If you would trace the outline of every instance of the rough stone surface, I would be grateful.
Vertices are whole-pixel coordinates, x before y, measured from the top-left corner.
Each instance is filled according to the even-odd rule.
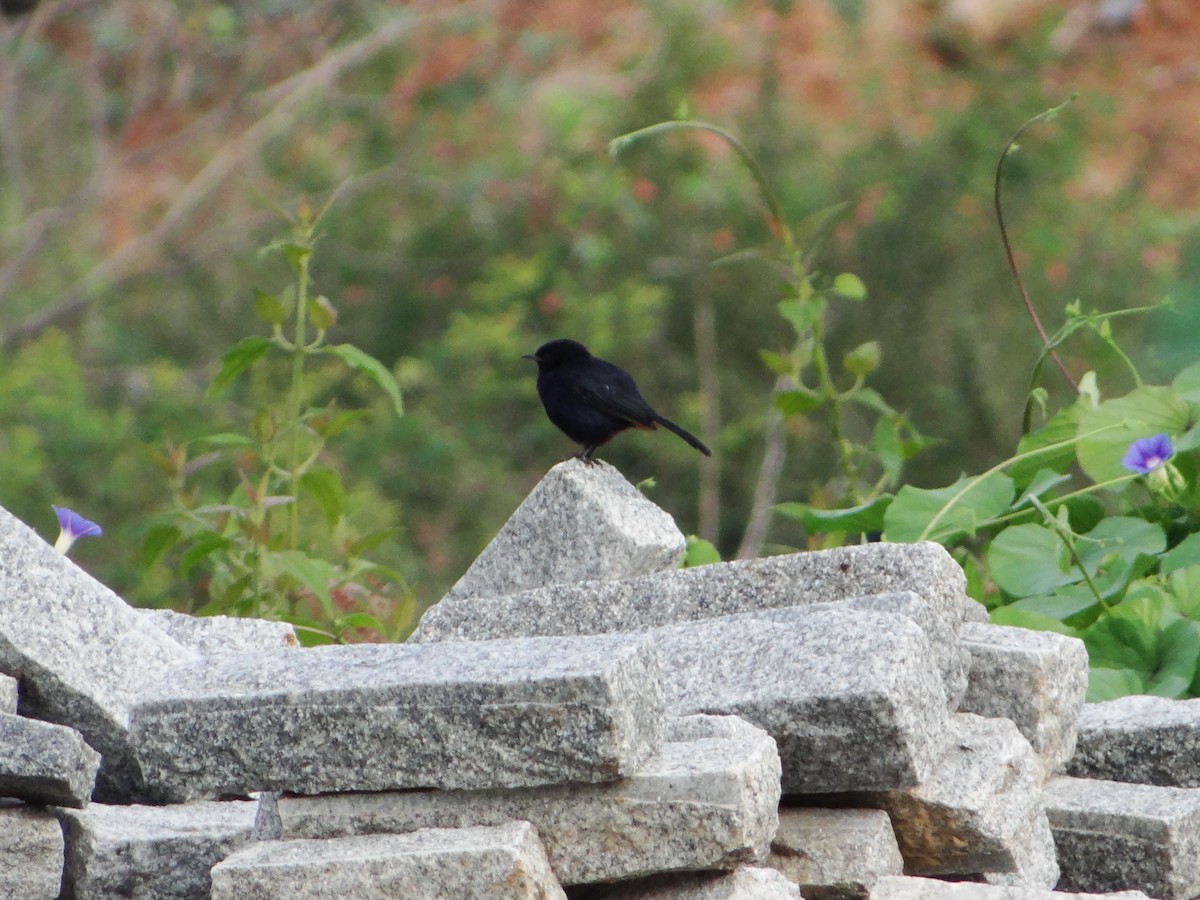
[[[180,644],[205,656],[216,656],[281,646],[299,647],[299,643],[293,626],[289,623],[260,619],[223,616],[194,616],[163,609],[143,609],[138,612]]]
[[[72,900],[109,900],[121,897],[160,898],[208,898],[211,887],[210,868],[231,853],[251,843],[257,803],[251,801],[203,802],[165,807],[92,805],[83,810],[57,809],[67,843],[64,888]]]
[[[1186,900],[1200,894],[1200,789],[1171,787],[1060,777],[1048,782],[1043,798],[1054,837],[1063,878],[1059,886],[1065,889],[1101,891],[1106,890],[1137,889],[1163,900]]]
[[[449,898],[487,898],[491,900],[565,900],[565,894],[553,876],[534,827],[522,821],[497,826],[456,829],[425,829],[401,835],[376,835],[323,840],[261,842],[234,853],[212,869],[212,900],[364,900],[389,896],[406,900],[443,900]]]
[[[671,875],[618,885],[586,894],[586,900],[802,900],[798,887],[776,870],[744,866],[728,873]]]
[[[1124,891],[1108,893],[1068,893],[1025,886],[1015,887],[995,886],[971,883],[950,882],[918,877],[887,876],[880,879],[871,894],[871,900],[1073,900],[1150,900],[1145,893],[1138,891]]]
[[[555,875],[563,885],[629,879],[661,871],[734,868],[738,863],[763,858],[776,827],[779,796],[779,763],[773,740],[764,732],[737,718],[699,716],[669,721],[665,748],[629,778],[603,784],[568,784],[500,791],[414,791],[279,799],[278,810],[284,839],[379,833],[399,833],[427,827],[458,827],[526,820],[536,826]]]
[[[825,604],[729,616],[662,628],[652,632],[661,660],[668,708],[677,715],[700,713],[738,715],[766,730],[776,741],[782,760],[784,793],[833,792],[867,788],[881,790],[918,785],[930,774],[946,740],[948,719],[944,692],[925,633],[908,617],[847,609]]]
[[[1078,720],[1078,735],[1075,753],[1067,767],[1067,774],[1080,777],[1183,787],[1200,787],[1200,699],[1178,700],[1151,696],[1135,695],[1104,702],[1086,704]]]
[[[1084,704],[1088,678],[1088,655],[1081,640],[1058,634],[989,624],[965,623],[961,630],[961,640],[971,659],[969,686],[959,706],[960,711],[991,717],[1011,719],[1041,759],[1043,777],[1062,769],[1075,751],[1076,723]]]
[[[67,727],[0,712],[0,796],[14,797],[38,803],[85,806],[91,797],[101,756],[86,744],[79,733]]]
[[[601,782],[634,772],[663,745],[664,711],[658,664],[651,641],[644,636],[612,635],[430,645],[359,645],[270,650],[211,659],[177,670],[141,695],[131,714],[130,736],[152,801],[177,802],[271,790],[305,793],[426,787],[461,788],[510,787],[569,781]]]
[[[1032,824],[1013,843],[1013,856],[1016,864],[1012,872],[983,873],[983,880],[988,884],[1018,887],[1037,887],[1051,889],[1057,885],[1061,876],[1053,835],[1045,810],[1041,809],[1037,813]]]
[[[493,639],[504,637],[632,631],[750,611],[837,601],[877,594],[913,592],[928,600],[950,624],[973,618],[983,607],[966,596],[963,570],[941,546],[933,543],[907,544],[876,543],[751,560],[733,561],[619,580],[603,575],[560,579],[562,583],[501,597],[472,599],[455,592],[425,613],[412,641]]]
[[[29,807],[16,801],[0,800],[0,897],[24,900],[56,900],[59,896],[62,873],[64,844],[62,830],[53,815],[43,809]]]
[[[920,875],[1010,873],[1019,871],[1023,852],[1036,816],[1041,813],[1039,763],[1028,742],[1009,720],[958,714],[951,718],[950,737],[933,772],[918,787],[868,795],[870,803],[886,810],[891,817],[907,873]]]
[[[119,796],[135,792],[140,780],[129,754],[127,729],[129,708],[141,688],[161,678],[170,667],[195,659],[195,655],[156,628],[112,592],[85,573],[8,512],[0,508],[0,671],[22,679],[21,711],[33,717],[74,727],[103,757],[98,794]]]
[[[9,676],[0,674],[0,713],[17,714],[19,692],[18,687],[19,683],[16,679]]]
[[[805,900],[855,900],[869,896],[871,887],[881,875],[902,875],[903,862],[888,815],[882,810],[868,809],[784,808],[779,811],[780,824],[772,843],[767,865],[781,872],[791,881],[799,885]]]
[[[646,498],[613,467],[599,461],[590,465],[576,459],[555,465],[516,510],[497,535],[443,599],[496,597],[556,583],[633,577],[676,567],[686,548],[686,539],[669,515]],[[536,632],[514,632],[506,636],[534,636]]]

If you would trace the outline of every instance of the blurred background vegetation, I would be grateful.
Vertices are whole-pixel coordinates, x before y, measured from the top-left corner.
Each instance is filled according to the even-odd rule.
[[[265,328],[253,317],[254,287],[277,292],[290,280],[285,261],[255,252],[287,229],[275,209],[332,200],[311,265],[315,286],[338,310],[336,340],[358,344],[394,371],[405,393],[405,416],[351,372],[328,387],[331,400],[374,412],[340,437],[339,465],[359,530],[398,527],[374,555],[404,576],[419,607],[439,599],[550,465],[573,449],[543,416],[525,354],[549,338],[571,336],[633,371],[651,402],[717,450],[711,462],[669,437],[632,434],[603,453],[634,482],[653,477],[652,498],[727,556],[807,545],[797,522],[773,520],[764,541],[742,544],[763,450],[772,380],[757,351],[784,349],[776,279],[759,267],[710,265],[717,258],[770,240],[747,173],[722,143],[679,134],[610,159],[611,137],[686,112],[736,132],[762,162],[793,224],[845,204],[816,238],[815,268],[860,275],[869,298],[836,309],[831,342],[844,348],[879,339],[884,358],[871,384],[937,443],[909,464],[909,483],[938,486],[1012,454],[1038,343],[1007,272],[990,203],[995,164],[1010,134],[1030,116],[1079,90],[1080,102],[1030,136],[1008,165],[1006,220],[1029,287],[1051,331],[1071,300],[1103,311],[1173,298],[1173,308],[1121,325],[1121,339],[1153,381],[1195,358],[1200,328],[1200,8],[1186,0],[903,0],[876,4],[855,0],[652,0],[598,4],[585,0],[432,3],[135,0],[41,2],[0,20],[0,504],[53,539],[52,503],[70,506],[106,527],[104,540],[80,543],[72,556],[133,603],[191,609],[199,605],[204,571],[143,564],[142,538],[169,505],[169,449],[216,431],[246,427],[262,385],[251,379],[216,399],[204,395],[228,346]],[[790,417],[777,499],[818,502],[834,474],[833,454],[819,421]],[[1077,375],[1099,363],[1106,394],[1131,387],[1095,344],[1070,345],[1064,359]],[[212,475],[237,483],[234,467]]]

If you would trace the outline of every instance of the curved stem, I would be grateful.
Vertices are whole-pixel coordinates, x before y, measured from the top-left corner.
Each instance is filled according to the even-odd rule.
[[[1077,97],[1073,94],[1068,100],[1031,118],[1018,129],[1006,145],[996,166],[994,186],[994,204],[1001,237],[1007,260],[1027,311],[1045,347],[1049,348],[1050,338],[1037,313],[1022,280],[1008,236],[1003,214],[1001,196],[1002,174],[1007,157],[1018,147],[1018,139],[1029,127],[1038,122],[1051,119]],[[1077,393],[1079,384],[1070,374],[1061,359],[1053,349],[1048,349],[1049,354],[1063,376]]]

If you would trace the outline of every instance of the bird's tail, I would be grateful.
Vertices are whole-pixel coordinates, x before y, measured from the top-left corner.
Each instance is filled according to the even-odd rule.
[[[701,452],[706,456],[712,456],[711,451],[707,446],[691,433],[662,416],[655,414],[654,421],[662,425],[676,434],[692,446]]]

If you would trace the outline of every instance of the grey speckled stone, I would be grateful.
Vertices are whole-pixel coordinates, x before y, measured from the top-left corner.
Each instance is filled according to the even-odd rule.
[[[58,804],[79,807],[87,804],[92,793],[101,756],[87,745],[79,733],[67,727],[0,712],[0,796],[15,797],[37,803]]]
[[[663,745],[664,709],[658,663],[651,640],[642,635],[612,635],[430,645],[357,645],[275,650],[215,658],[179,670],[144,693],[133,710],[129,733],[153,801],[177,802],[271,790],[305,793],[422,787],[477,788],[610,780],[634,772]]]
[[[662,628],[652,632],[660,656],[669,710],[678,715],[701,713],[738,715],[763,728],[776,739],[782,763],[784,793],[838,792],[860,788],[886,789],[918,785],[933,769],[947,738],[948,717],[944,691],[926,634],[908,617],[852,610],[825,604],[730,616]]]
[[[967,623],[962,628],[960,637],[971,658],[969,687],[959,706],[960,711],[991,717],[1010,718],[1029,741],[1041,760],[1043,777],[1062,769],[1075,751],[1077,721],[1084,704],[1088,677],[1088,656],[1082,641],[1060,634],[987,624]]]
[[[598,461],[590,466],[577,459],[554,465],[447,595],[447,599],[503,595],[560,582],[572,583],[585,580],[625,578],[677,567],[686,548],[686,540],[671,517],[645,497],[612,466]],[[529,636],[516,632],[505,636]]]
[[[870,896],[870,888],[880,876],[903,874],[903,862],[888,815],[882,810],[865,809],[785,808],[780,811],[780,825],[773,841],[767,865],[785,874],[789,880],[799,885],[805,900],[856,900]]]
[[[1014,887],[994,886],[971,883],[957,883],[917,877],[888,876],[880,879],[871,895],[871,900],[1151,900],[1141,891],[1126,891],[1099,894],[1091,893],[1070,893],[1027,887]]]
[[[224,616],[195,616],[164,609],[141,609],[139,613],[182,645],[205,656],[223,655],[281,646],[299,647],[299,643],[292,624],[261,619]]]
[[[875,543],[750,560],[730,561],[635,578],[582,584],[565,583],[482,602],[456,597],[427,610],[414,640],[474,640],[519,635],[600,633],[618,628],[636,630],[754,610],[837,601],[874,594],[913,591],[963,618],[965,607],[980,605],[965,596],[965,575],[943,546],[934,543],[906,544]]]
[[[1184,787],[1200,787],[1200,699],[1178,700],[1152,696],[1136,695],[1098,703],[1085,704],[1078,721],[1078,733],[1075,753],[1067,767],[1067,774],[1081,777]]]
[[[43,809],[29,807],[14,801],[0,800],[0,897],[24,900],[56,900],[59,896],[62,873],[64,844],[62,830],[52,814]]]
[[[1041,808],[1025,832],[1013,841],[1013,854],[1015,866],[1012,872],[983,873],[983,880],[988,884],[1018,887],[1034,887],[1050,889],[1057,885],[1061,876],[1053,834],[1045,811]]]
[[[907,872],[922,875],[1016,872],[1020,867],[1029,833],[1041,811],[1039,763],[1028,742],[1009,720],[958,714],[951,718],[950,739],[932,774],[916,788],[867,795],[870,805],[878,805],[890,814]]]
[[[1200,894],[1200,789],[1168,787],[1060,777],[1048,782],[1043,798],[1056,844],[1064,889],[1103,891],[1108,890],[1138,889],[1163,900],[1188,900]]]
[[[0,674],[0,713],[17,714],[19,692],[18,687],[19,683],[16,679],[6,675]]]
[[[522,821],[497,826],[456,829],[425,829],[401,835],[379,835],[322,840],[303,840],[259,843],[233,854],[212,869],[212,900],[374,900],[385,897],[413,900],[444,900],[450,898],[486,898],[490,900],[565,900],[565,893],[555,881],[534,827]]]
[[[536,826],[555,874],[562,885],[621,880],[669,870],[725,869],[763,857],[778,822],[779,762],[773,740],[762,731],[735,717],[699,717],[668,721],[668,740],[662,751],[629,778],[603,784],[568,784],[500,791],[430,791],[281,798],[277,804],[285,838],[318,838],[371,833],[394,833],[429,827],[460,827],[526,819]]]
[[[67,841],[64,884],[72,900],[110,900],[117,897],[174,898],[208,898],[211,889],[210,868],[234,851],[250,844],[257,803],[250,801],[233,802],[203,802],[165,807],[92,805],[84,810],[57,809]]]
[[[0,671],[19,675],[22,682],[21,711],[34,717],[74,727],[103,756],[98,795],[121,797],[136,793],[139,776],[129,757],[127,738],[128,711],[139,689],[159,679],[172,666],[195,659],[195,655],[154,627],[113,593],[60,554],[7,511],[0,509]]]
[[[554,585],[497,598],[448,597],[425,613],[412,641],[475,640],[521,636],[635,631],[738,613],[845,600],[878,594],[917,593],[934,609],[923,624],[937,623],[937,633],[930,636],[935,644],[956,631],[968,608],[981,606],[965,596],[965,579],[961,568],[939,544],[875,544],[749,560],[734,561],[620,580]],[[956,641],[939,651],[949,701],[956,703],[966,686],[966,677]]]
[[[742,866],[729,873],[668,875],[612,886],[604,890],[587,894],[587,900],[802,900],[799,889],[781,874],[771,869]]]

